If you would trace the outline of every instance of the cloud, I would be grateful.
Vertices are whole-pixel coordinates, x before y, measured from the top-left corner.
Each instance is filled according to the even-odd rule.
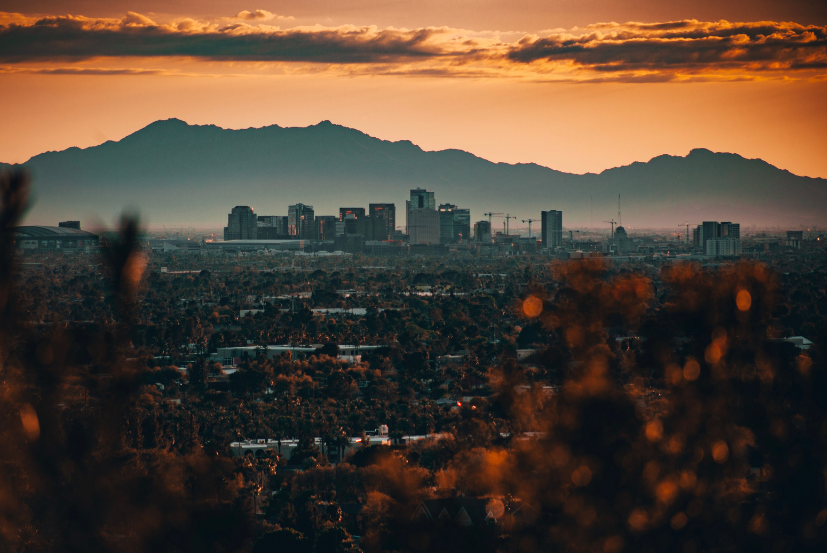
[[[113,68],[95,68],[73,67],[48,67],[50,68],[38,67],[0,66],[0,74],[24,73],[29,74],[62,75],[157,75],[174,74],[166,71],[155,69]]]
[[[666,22],[597,23],[581,28],[551,31],[540,35],[511,36],[505,41],[502,33],[479,32],[443,27],[406,29],[353,26],[326,27],[319,25],[282,29],[262,22],[283,18],[265,10],[241,11],[233,20],[203,21],[187,18],[160,24],[134,11],[119,19],[88,18],[81,16],[49,16],[35,20],[14,14],[0,14],[0,62],[10,64],[33,62],[70,64],[97,58],[146,59],[158,58],[237,62],[256,64],[297,64],[303,72],[332,71],[344,74],[361,74],[480,78],[510,77],[535,81],[650,82],[792,78],[799,73],[814,76],[827,68],[827,27],[789,23],[761,22],[736,23],[689,20]]]
[[[247,21],[269,21],[273,19],[286,20],[290,20],[295,19],[291,16],[282,16],[262,9],[258,9],[253,11],[244,10],[238,13],[234,18]]]
[[[650,24],[637,23],[619,24],[598,24],[586,28],[582,34],[557,34],[546,37],[527,37],[508,49],[507,57],[512,61],[528,64],[539,62],[567,62],[593,71],[610,72],[648,70],[672,73],[679,70],[692,72],[734,70],[753,72],[786,70],[793,71],[827,67],[827,27],[805,26],[792,23],[759,22],[755,23],[702,22],[690,20],[677,22]]]
[[[431,39],[443,33],[440,29],[397,30],[393,29],[379,30],[373,27],[301,28],[264,32],[254,27],[239,25],[222,28],[188,19],[161,26],[148,19],[130,14],[122,20],[92,20],[80,17],[66,16],[44,18],[31,25],[11,24],[0,28],[0,62],[17,63],[26,61],[81,60],[99,57],[188,57],[222,61],[295,61],[349,64],[389,62],[442,56],[447,53],[445,47],[432,43]]]

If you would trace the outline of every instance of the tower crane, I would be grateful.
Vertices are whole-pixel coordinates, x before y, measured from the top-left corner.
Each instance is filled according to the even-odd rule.
[[[676,225],[680,228],[680,227],[686,226],[686,236],[685,234],[686,240],[686,245],[689,246],[689,233],[688,228],[690,224],[696,224],[694,223],[689,223],[688,221],[683,224]]]
[[[490,213],[483,213],[485,214],[483,215],[488,217],[489,227],[491,226],[492,220],[492,216],[501,216],[504,214],[502,213],[494,213],[488,212]]]
[[[528,238],[531,238],[531,224],[532,222],[536,222],[537,220],[532,219],[528,219],[526,220],[522,220],[523,223],[528,223]]]
[[[506,222],[506,235],[510,235],[510,219],[515,219],[516,221],[517,217],[515,216],[510,216],[510,214],[506,214],[505,218]]]
[[[614,225],[618,222],[613,219],[608,221],[602,221],[605,223],[610,223],[611,225],[611,237],[613,240],[614,236]]]

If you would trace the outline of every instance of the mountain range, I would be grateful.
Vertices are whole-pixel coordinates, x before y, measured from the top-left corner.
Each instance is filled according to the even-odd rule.
[[[472,221],[485,219],[483,213],[491,211],[514,215],[518,220],[539,219],[540,210],[557,209],[564,211],[564,226],[610,227],[605,221],[618,218],[618,194],[622,201],[622,221],[627,228],[674,228],[681,224],[713,220],[740,222],[743,227],[827,225],[827,179],[800,177],[758,159],[747,159],[735,154],[693,149],[686,157],[663,155],[644,162],[581,175],[561,172],[535,164],[494,163],[460,150],[425,151],[409,141],[388,142],[328,121],[302,128],[268,127],[232,130],[210,125],[190,125],[176,118],[153,123],[124,138],[92,147],[39,154],[23,164],[33,175],[35,202],[27,217],[27,224],[54,224],[63,219],[112,222],[125,208],[139,211],[148,225],[215,227],[226,225],[226,215],[234,205],[251,205],[259,215],[286,215],[288,205],[300,202],[314,206],[316,215],[336,215],[340,206],[366,206],[369,202],[396,203],[398,225],[404,225],[404,203],[413,187],[434,190],[437,203],[451,203],[472,209]]]

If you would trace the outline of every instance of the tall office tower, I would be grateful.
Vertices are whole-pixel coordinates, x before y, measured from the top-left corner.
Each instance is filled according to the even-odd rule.
[[[352,215],[357,219],[361,219],[365,217],[365,209],[361,207],[340,207],[339,212],[339,221],[343,221],[347,216]]]
[[[266,239],[282,239],[288,236],[288,226],[287,222],[288,218],[285,216],[257,216],[257,239],[261,240]]]
[[[436,210],[436,206],[434,193],[421,188],[410,189],[410,200],[406,200],[406,233],[410,234],[410,214],[413,209],[429,209]]]
[[[543,248],[553,248],[562,247],[563,236],[562,225],[562,211],[557,210],[541,211],[541,240]]]
[[[720,222],[720,237],[725,238],[740,239],[740,224],[729,222]]]
[[[330,241],[335,239],[337,218],[336,216],[315,216],[315,225],[316,231],[315,236],[317,240],[324,241]]]
[[[474,224],[474,240],[478,242],[489,243],[491,242],[491,226],[490,222],[486,221],[480,221]]]
[[[436,209],[436,206],[434,192],[420,188],[410,189],[410,209],[421,208],[425,208]]]
[[[703,246],[702,235],[702,229],[701,225],[697,225],[693,230],[692,241],[693,239],[693,246],[697,248]]]
[[[373,223],[373,240],[390,240],[396,226],[395,219],[395,204],[389,203],[371,203],[369,206],[369,216]]]
[[[313,207],[299,203],[288,207],[288,234],[293,237],[300,239],[313,239],[315,232],[315,220]]]
[[[228,225],[224,229],[224,240],[253,240],[257,239],[257,219],[252,208],[248,206],[235,206],[228,216]]]
[[[439,212],[434,209],[428,208],[415,208],[408,211],[408,222],[409,244],[438,244],[440,241],[440,217]]]
[[[701,246],[704,252],[707,248],[707,243],[709,240],[719,238],[721,235],[721,227],[719,223],[715,221],[704,221],[701,226]]]
[[[277,234],[281,236],[289,236],[289,216],[273,216],[272,223],[273,227],[277,229]]]
[[[453,213],[457,206],[455,205],[446,203],[439,206],[439,232],[440,236],[439,241],[440,244],[446,244],[453,243]]]
[[[462,208],[456,208],[453,213],[453,240],[456,242],[465,242],[470,241],[471,238],[470,209]]]
[[[440,228],[440,243],[444,244],[457,243],[461,241],[470,239],[470,209],[459,208],[455,205],[451,204],[442,204],[439,206]]]

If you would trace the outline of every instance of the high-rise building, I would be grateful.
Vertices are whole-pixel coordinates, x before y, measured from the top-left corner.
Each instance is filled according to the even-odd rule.
[[[288,207],[288,232],[290,236],[300,239],[312,239],[315,234],[315,220],[313,206],[299,203]]]
[[[410,209],[425,208],[436,209],[436,205],[434,192],[420,188],[410,189]]]
[[[257,239],[257,219],[252,208],[248,206],[235,206],[228,216],[228,225],[224,229],[224,240],[253,240]]]
[[[335,239],[336,231],[337,216],[315,216],[316,239],[322,241],[331,241]]]
[[[720,222],[720,237],[726,237],[734,239],[740,239],[740,224],[729,222]]]
[[[471,237],[470,209],[464,208],[458,208],[454,210],[453,217],[453,238],[455,242],[465,242],[470,241]]]
[[[339,220],[342,221],[349,215],[354,217],[357,219],[361,219],[365,217],[365,209],[361,207],[340,207],[339,212]]]
[[[470,210],[458,208],[455,204],[441,204],[439,208],[440,232],[440,244],[456,243],[462,240],[468,240],[470,237]]]
[[[489,243],[491,242],[491,225],[489,221],[480,221],[474,224],[474,240],[478,242]]]
[[[257,216],[258,239],[269,239],[282,238],[288,236],[288,216]]]
[[[550,249],[562,247],[563,240],[562,219],[562,211],[557,210],[541,211],[541,237],[542,247]]]
[[[371,203],[369,206],[369,216],[373,223],[373,240],[390,240],[394,232],[396,224],[395,219],[395,204],[389,203]]]
[[[700,249],[704,254],[717,256],[724,255],[740,255],[741,251],[740,234],[740,224],[730,222],[704,221],[702,224],[697,226],[693,233],[693,238],[694,246]],[[710,245],[710,241],[716,242]]]
[[[720,223],[716,221],[704,221],[701,226],[701,247],[705,252],[707,248],[707,242],[712,239],[719,238],[721,235]]]
[[[706,255],[719,257],[724,256],[740,256],[742,252],[741,243],[740,239],[726,238],[711,238],[706,241],[705,250],[704,252]]]
[[[410,200],[406,200],[406,233],[411,234],[411,211],[417,209],[428,209],[436,211],[436,206],[434,193],[421,188],[410,189]],[[438,231],[438,223],[437,225],[437,233]]]
[[[407,211],[408,219],[409,244],[439,244],[440,240],[440,217],[439,212],[434,209],[428,208],[415,208]]]
[[[453,211],[458,207],[455,205],[446,203],[439,206],[439,231],[440,235],[439,242],[441,244],[446,244],[453,243]]]

